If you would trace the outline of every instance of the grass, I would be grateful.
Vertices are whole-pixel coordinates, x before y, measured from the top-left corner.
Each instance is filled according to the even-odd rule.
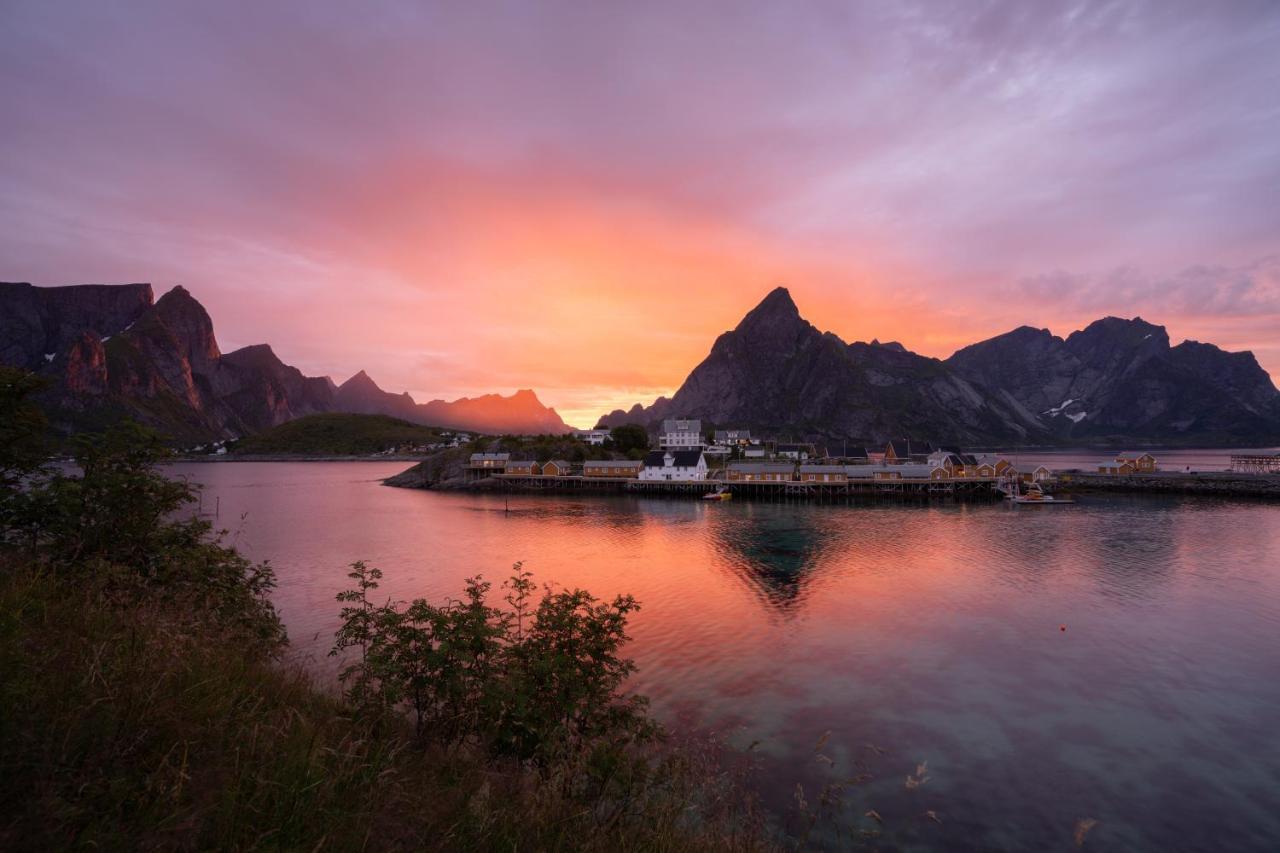
[[[442,440],[438,430],[383,415],[329,413],[304,416],[244,439],[234,447],[237,454],[284,454],[317,456],[340,455],[370,455],[406,445],[432,444]]]
[[[584,767],[570,763],[539,772],[515,762],[498,762],[469,748],[425,747],[402,718],[357,719],[337,697],[319,688],[303,670],[265,659],[179,601],[136,600],[99,583],[69,583],[27,567],[11,566],[0,573],[0,818],[0,849],[240,849],[746,850],[767,848],[760,818],[715,761],[696,749],[668,749],[651,764],[652,770],[608,798],[588,796],[581,787]]]

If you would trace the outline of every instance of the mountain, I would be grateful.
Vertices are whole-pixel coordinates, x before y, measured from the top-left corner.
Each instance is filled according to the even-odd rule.
[[[407,395],[384,392],[362,371],[339,388],[327,377],[309,377],[281,360],[266,343],[223,354],[220,350],[208,312],[183,287],[176,287],[154,301],[150,284],[37,287],[24,283],[0,283],[0,363],[39,372],[51,381],[43,400],[55,426],[67,432],[98,428],[125,415],[136,418],[185,443],[249,435],[306,415],[330,412],[385,414],[419,423],[483,432],[564,433],[569,429],[552,409],[542,406],[532,391],[418,405]]]
[[[571,431],[553,408],[544,407],[533,390],[521,389],[509,396],[491,394],[451,401],[437,400],[419,404],[407,393],[395,394],[383,390],[362,370],[337,388],[334,407],[338,411],[368,414],[382,414],[420,424],[495,434],[563,434]]]
[[[665,417],[698,417],[715,425],[743,427],[774,435],[879,443],[893,437],[912,436],[944,443],[991,445],[1005,444],[1124,443],[1268,445],[1280,443],[1280,393],[1250,352],[1232,353],[1192,340],[1171,347],[1166,329],[1140,319],[1104,318],[1062,340],[1046,330],[1026,326],[960,350],[944,362],[914,354],[897,342],[848,343],[805,322],[785,288],[775,289],[731,331],[724,333],[672,397],[610,413],[601,422],[606,427],[634,421],[652,427]]]
[[[1102,443],[1135,442],[1269,445],[1280,441],[1280,392],[1250,352],[1230,353],[1210,344],[1188,341],[1172,347],[1165,329],[1139,318],[1106,317],[1063,339],[1046,330],[1024,327],[959,350],[945,362],[953,371],[984,387],[1002,389],[1035,414],[1059,441]]]
[[[744,427],[771,434],[877,443],[907,434],[949,443],[1040,442],[1048,436],[1036,415],[1005,393],[973,384],[938,360],[911,353],[899,344],[846,343],[834,334],[821,332],[802,318],[787,289],[776,288],[734,328],[718,337],[709,353],[670,399],[661,398],[651,406],[616,411],[602,419],[608,427],[634,420],[651,426],[665,417],[697,417],[714,424]]]

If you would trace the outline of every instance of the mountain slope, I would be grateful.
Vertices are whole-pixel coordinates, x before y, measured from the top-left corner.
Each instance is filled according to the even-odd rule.
[[[390,415],[414,422],[483,432],[562,433],[569,429],[554,411],[543,406],[531,391],[417,405],[410,396],[385,393],[362,372],[339,388],[327,377],[309,377],[282,361],[266,343],[221,353],[208,312],[183,287],[176,287],[154,302],[150,284],[96,285],[44,288],[22,283],[0,283],[0,363],[36,371],[52,381],[43,399],[55,426],[66,432],[95,429],[126,416],[136,418],[185,443],[249,435],[306,415],[337,411]]]
[[[1143,320],[1106,317],[1063,339],[1043,330],[1023,327],[960,350],[945,361],[955,372],[986,388],[1001,388],[1033,412],[1059,440],[1102,442],[1140,441],[1170,443],[1272,443],[1280,440],[1280,394],[1251,353],[1228,353],[1213,345],[1190,341],[1171,347],[1166,329]]]
[[[823,333],[803,319],[786,289],[777,287],[733,329],[719,336],[706,359],[698,365],[671,399],[659,399],[652,407],[613,412],[603,420],[610,426],[632,420],[650,424],[669,416],[698,417],[716,424],[730,424],[778,434],[876,442],[906,435],[926,436],[946,442],[1035,441],[1043,438],[1043,428],[1033,414],[1008,396],[973,385],[935,359],[925,358],[898,346],[844,342],[832,333]]]

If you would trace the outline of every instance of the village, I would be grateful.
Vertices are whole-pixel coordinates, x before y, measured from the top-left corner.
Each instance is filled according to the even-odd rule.
[[[639,459],[591,459],[576,463],[563,459],[520,458],[521,453],[473,452],[466,465],[469,481],[493,479],[510,487],[526,489],[600,488],[605,487],[640,492],[702,494],[714,491],[752,496],[789,495],[828,497],[861,493],[980,495],[996,497],[1028,487],[1052,486],[1056,474],[1044,465],[1020,464],[1001,454],[973,454],[962,449],[909,439],[891,440],[882,448],[840,446],[838,453],[811,443],[781,442],[759,438],[746,429],[716,429],[706,434],[699,419],[667,419],[650,443],[658,445]],[[1149,452],[1125,452],[1097,463],[1097,474],[1123,475],[1158,471],[1157,459]],[[609,429],[574,431],[573,436],[590,445],[603,445],[611,440]]]

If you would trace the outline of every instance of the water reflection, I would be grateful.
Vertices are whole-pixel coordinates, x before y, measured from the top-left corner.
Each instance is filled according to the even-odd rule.
[[[1011,508],[999,505],[811,506],[596,497],[449,495],[385,489],[374,482],[400,466],[236,464],[187,467],[220,500],[224,526],[245,515],[240,541],[253,557],[272,558],[281,577],[277,599],[295,644],[324,664],[347,561],[364,558],[386,571],[383,592],[395,598],[457,594],[463,577],[479,571],[496,580],[518,559],[545,581],[584,587],[601,596],[632,592],[641,602],[629,651],[641,667],[633,686],[651,697],[658,716],[731,733],[736,744],[762,740],[762,794],[781,811],[791,804],[796,782],[814,794],[827,779],[867,762],[875,776],[856,795],[886,818],[886,849],[1071,849],[1070,830],[1080,816],[1099,819],[1089,850],[1280,850],[1280,817],[1270,805],[1280,787],[1280,739],[1274,736],[1280,669],[1280,508],[1275,505],[1121,496],[1089,497],[1072,508]],[[905,791],[902,778],[925,759],[933,777],[920,791]],[[830,729],[825,752],[836,768],[814,762],[813,743]],[[925,808],[941,814],[942,826],[920,819]],[[887,750],[872,761],[866,742]]]
[[[769,504],[739,504],[730,512],[717,513],[708,523],[708,530],[727,569],[749,587],[758,601],[783,613],[801,607],[809,584],[824,552],[835,544],[836,537],[830,527],[822,523],[829,518],[817,513],[810,515],[797,514]]]

